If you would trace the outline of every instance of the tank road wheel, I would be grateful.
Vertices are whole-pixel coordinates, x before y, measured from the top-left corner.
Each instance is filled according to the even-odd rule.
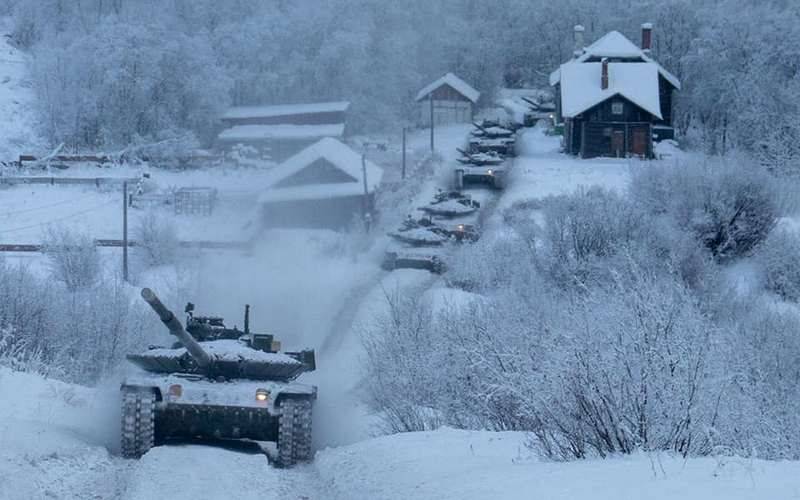
[[[312,404],[310,399],[284,399],[280,404],[281,415],[280,415],[277,447],[278,455],[278,465],[282,467],[289,467],[297,463],[311,460],[312,456],[311,440],[312,436]]]
[[[150,388],[132,387],[124,387],[122,391],[122,406],[121,451],[123,458],[139,458],[154,446],[154,421],[155,394]]]

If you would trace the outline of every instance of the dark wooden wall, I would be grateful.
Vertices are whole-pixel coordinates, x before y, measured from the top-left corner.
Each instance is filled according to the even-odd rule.
[[[346,115],[345,111],[327,111],[325,112],[302,113],[287,115],[264,117],[230,118],[223,118],[222,120],[227,127],[238,125],[278,125],[282,124],[297,125],[307,125],[336,124],[345,123]]]
[[[352,196],[314,200],[305,200],[287,201],[263,204],[262,213],[264,227],[275,228],[314,228],[343,229],[347,227],[353,222],[354,218],[361,215],[364,207],[364,196]],[[372,205],[372,196],[370,196],[369,204]]]

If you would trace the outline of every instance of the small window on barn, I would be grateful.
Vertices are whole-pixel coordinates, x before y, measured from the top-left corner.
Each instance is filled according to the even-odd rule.
[[[612,129],[611,127],[607,127],[603,129],[603,136],[608,137],[610,137],[612,133]]]
[[[617,115],[622,115],[624,110],[624,103],[620,101],[614,101],[616,102],[612,102],[612,114]]]

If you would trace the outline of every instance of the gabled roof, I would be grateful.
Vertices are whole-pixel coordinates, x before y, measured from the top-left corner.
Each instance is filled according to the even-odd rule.
[[[341,137],[344,133],[345,124],[299,125],[283,124],[279,125],[239,125],[231,127],[220,132],[218,139],[224,142],[269,140],[280,139],[288,140],[297,139],[312,139],[324,137]]]
[[[564,117],[571,118],[616,95],[620,95],[656,117],[662,120],[658,82],[658,68],[656,64],[648,62],[634,63],[608,63],[609,82],[607,90],[601,87],[602,63],[581,63],[573,61],[561,65],[561,93],[562,113]]]
[[[634,62],[646,62],[655,64],[660,75],[664,78],[677,89],[681,88],[680,80],[675,76],[664,68],[626,37],[617,31],[611,31],[584,49],[583,53],[577,58],[571,62],[576,62],[583,63],[592,58],[628,59]],[[550,74],[549,81],[551,86],[560,82],[561,78],[561,67]]]
[[[448,85],[473,103],[477,103],[480,93],[466,82],[452,73],[447,73],[447,74],[428,85],[417,93],[416,101],[419,101],[427,97],[433,91],[444,85]]]
[[[233,119],[254,118],[275,117],[328,112],[345,112],[349,107],[351,103],[344,101],[338,102],[330,102],[276,105],[260,106],[238,106],[229,108],[222,116],[222,119]]]
[[[337,139],[329,138],[324,138],[296,154],[274,168],[265,178],[267,191],[259,197],[259,201],[264,202],[305,199],[320,199],[344,196],[354,196],[363,194],[364,185],[361,155]],[[319,159],[323,159],[356,180],[352,182],[312,184],[286,187],[275,187],[279,182],[293,175],[311,165]],[[383,170],[367,159],[366,164],[368,191],[373,192],[378,186],[382,180]]]

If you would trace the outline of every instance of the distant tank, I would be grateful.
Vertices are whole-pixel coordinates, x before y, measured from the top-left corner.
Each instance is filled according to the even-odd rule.
[[[388,233],[389,236],[398,241],[414,247],[434,247],[443,245],[449,242],[473,242],[478,240],[479,236],[477,229],[473,225],[461,223],[451,227],[438,224],[429,217],[416,220],[409,216],[397,231]]]
[[[440,191],[434,196],[434,200],[427,205],[418,209],[429,215],[449,218],[465,216],[476,212],[480,207],[480,203],[470,197],[470,195],[457,191]]]
[[[141,294],[177,341],[171,348],[154,348],[139,354],[130,354],[126,358],[145,371],[126,379],[122,386],[122,425],[121,448],[124,457],[139,458],[154,446],[175,439],[195,439],[244,440],[276,443],[275,458],[279,466],[289,466],[312,458],[311,437],[312,404],[317,394],[317,387],[294,382],[299,375],[315,369],[314,350],[280,353],[280,344],[270,335],[251,332],[249,326],[249,306],[245,307],[244,330],[226,327],[222,318],[194,316],[192,303],[186,306],[187,323],[186,330],[171,311],[167,309],[150,289],[144,288]]]

